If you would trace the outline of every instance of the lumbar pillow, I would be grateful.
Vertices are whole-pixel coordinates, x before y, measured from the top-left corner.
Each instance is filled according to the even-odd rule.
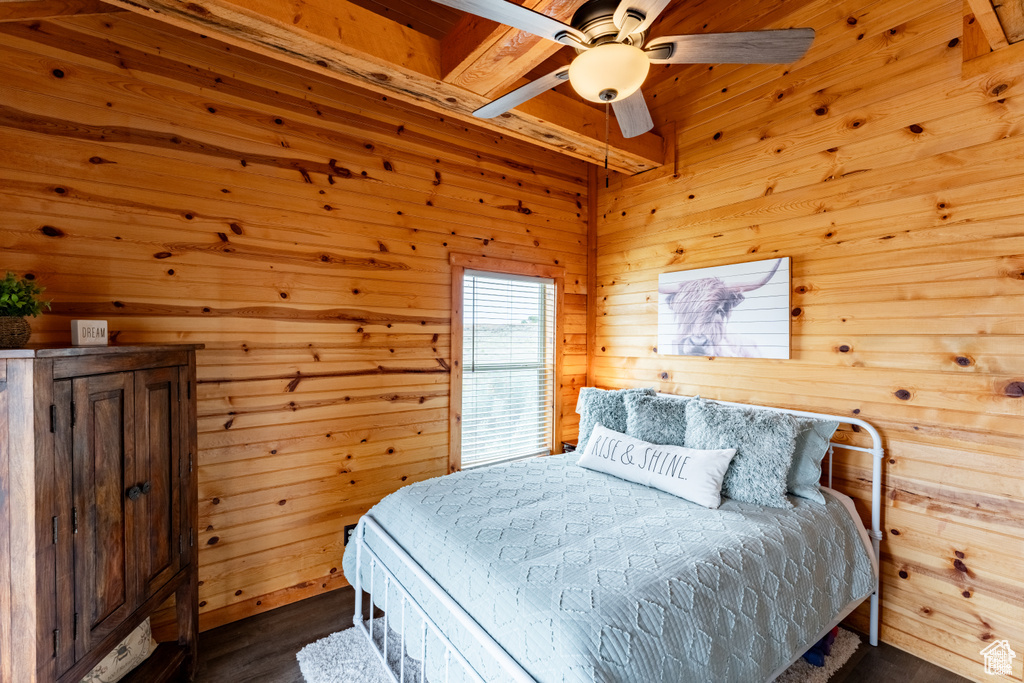
[[[649,388],[616,390],[605,390],[589,387],[585,387],[580,390],[576,411],[580,416],[580,423],[577,450],[584,451],[591,432],[595,425],[599,423],[611,429],[622,432],[626,431],[627,414],[624,402],[625,396],[632,394],[642,394],[655,395],[654,390]]]
[[[689,398],[673,397],[633,393],[625,396],[624,401],[627,412],[627,421],[625,433],[630,436],[651,443],[681,446],[685,446],[685,438],[686,422],[685,417],[686,405]]]
[[[735,500],[780,508],[792,507],[786,496],[788,475],[793,458],[797,429],[796,421],[788,414],[726,406],[695,398],[687,404],[686,447],[702,449],[735,448],[737,452],[723,482],[722,494]]]
[[[819,482],[822,474],[821,463],[828,449],[831,438],[839,425],[838,421],[824,420],[813,418],[795,418],[799,432],[796,439],[793,459],[788,476],[788,489],[789,493],[824,504],[825,500],[820,490]]]
[[[593,429],[586,447],[578,462],[580,466],[654,488],[712,509],[719,507],[723,480],[736,449],[700,450],[677,446],[652,444],[606,428],[599,424]]]

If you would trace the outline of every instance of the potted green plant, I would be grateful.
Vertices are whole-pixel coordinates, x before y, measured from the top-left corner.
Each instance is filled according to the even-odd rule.
[[[5,278],[0,281],[0,348],[21,348],[27,343],[31,335],[31,329],[26,317],[30,316],[36,317],[45,309],[50,309],[50,302],[38,298],[44,289],[34,282],[25,278],[18,278],[13,272],[7,272]]]

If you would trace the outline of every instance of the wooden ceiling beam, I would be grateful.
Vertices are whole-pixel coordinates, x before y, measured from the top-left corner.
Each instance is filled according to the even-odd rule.
[[[122,9],[97,0],[0,0],[0,22],[29,21],[49,19],[59,17],[75,15],[98,14],[123,11]]]
[[[1011,45],[1024,40],[1024,0],[1001,0],[997,3],[992,4],[1007,40]]]
[[[478,94],[494,98],[508,92],[513,84],[547,59],[564,47],[551,41],[471,15],[466,15],[443,40],[441,53],[443,79]],[[587,0],[526,0],[524,6],[567,23],[574,13]]]
[[[967,1],[991,48],[995,50],[1007,47],[1009,43],[1007,39],[995,10],[990,0],[967,0]]]
[[[407,28],[345,0],[109,0],[114,5],[286,62],[331,75],[337,79],[452,117],[594,163],[603,163],[605,154],[604,119],[602,112],[553,91],[495,119],[481,120],[471,114],[489,99],[441,79],[441,42]],[[609,168],[632,175],[662,165],[664,157],[663,140],[652,132],[626,140],[613,125],[609,143]]]

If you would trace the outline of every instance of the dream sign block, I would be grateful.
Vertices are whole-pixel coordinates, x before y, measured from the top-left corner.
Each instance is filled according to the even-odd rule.
[[[71,320],[72,344],[75,346],[106,346],[108,343],[108,328],[107,321],[103,320]]]

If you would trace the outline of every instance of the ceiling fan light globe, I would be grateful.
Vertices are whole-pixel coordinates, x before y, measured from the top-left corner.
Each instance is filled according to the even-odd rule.
[[[650,63],[644,52],[638,48],[621,43],[606,43],[579,54],[569,66],[569,80],[576,92],[583,98],[593,102],[603,103],[625,99],[638,90],[648,75]],[[611,100],[605,99],[609,91],[614,91],[618,94]]]

